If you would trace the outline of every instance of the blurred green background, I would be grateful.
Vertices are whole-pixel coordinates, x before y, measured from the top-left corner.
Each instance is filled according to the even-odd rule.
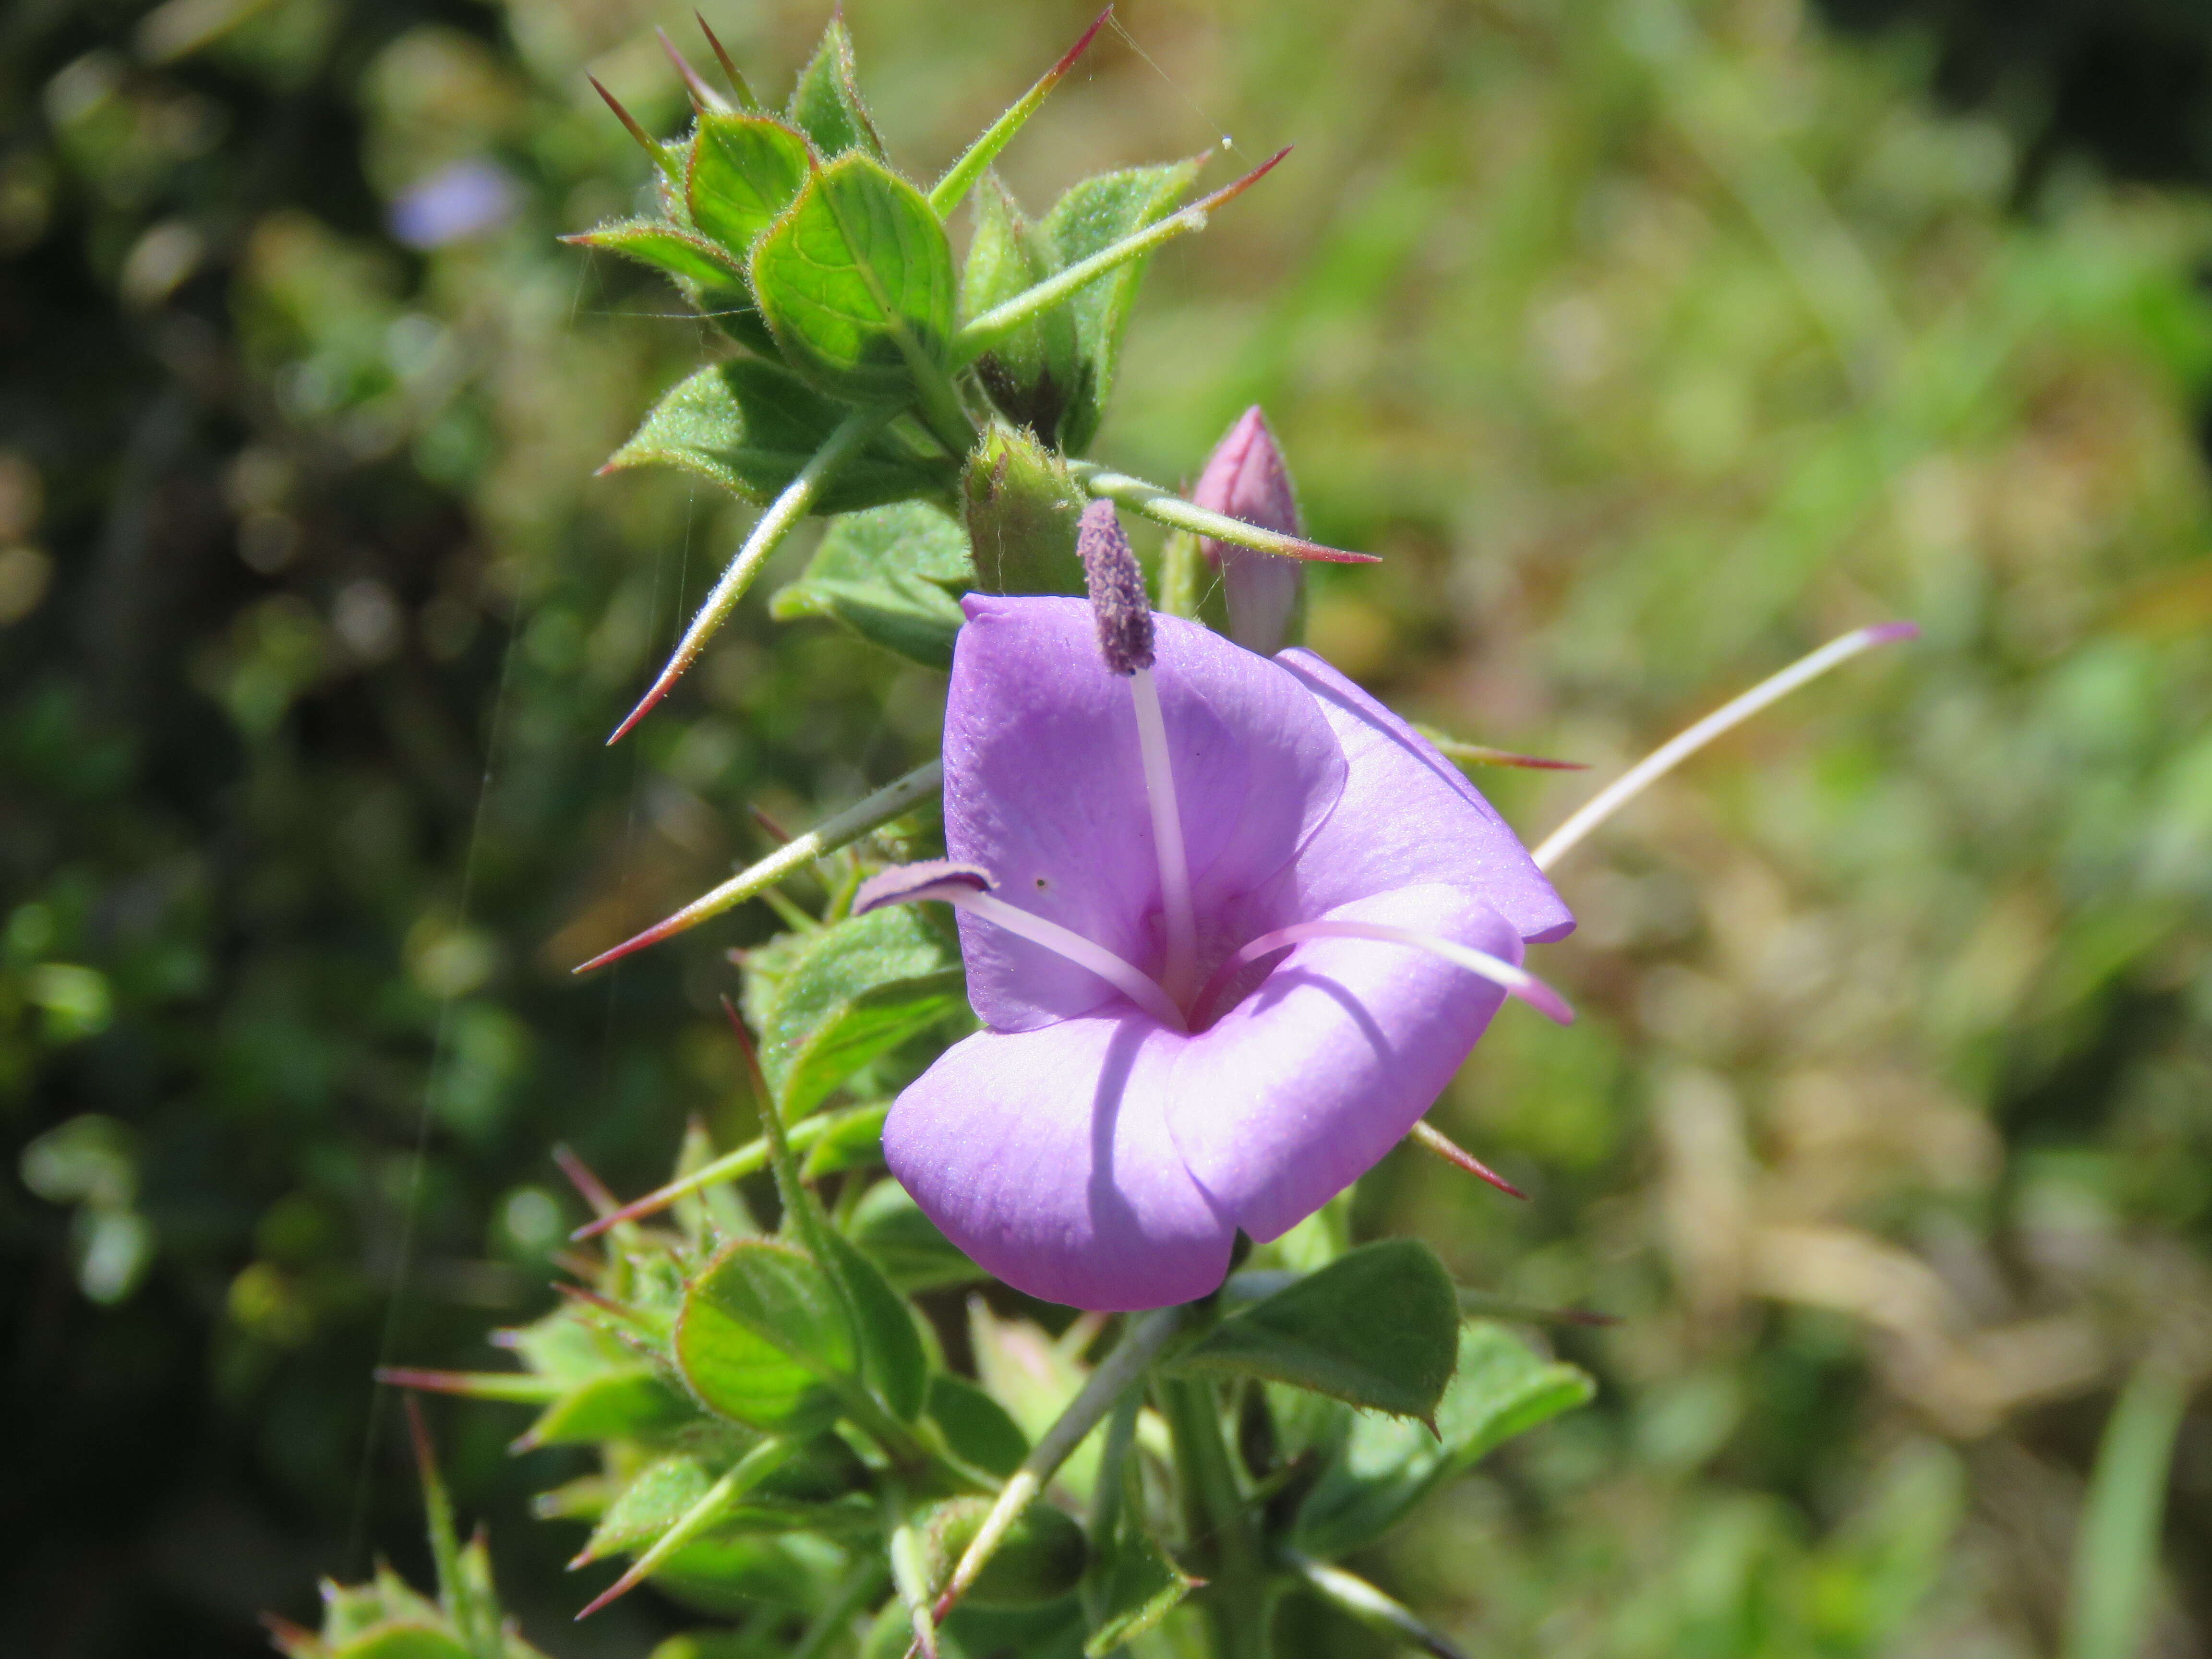
[[[1438,1115],[1534,1195],[1523,1206],[1398,1154],[1362,1190],[1366,1228],[1419,1232],[1468,1281],[1620,1319],[1557,1337],[1602,1393],[1444,1496],[1373,1569],[1480,1654],[1707,1656],[2212,1654],[2212,1408],[2136,1462],[2136,1509],[2166,1505],[2154,1545],[2130,1546],[2123,1493],[2087,1582],[2152,1563],[2142,1643],[2069,1594],[2092,1465],[2123,1384],[2212,1370],[2212,515],[2202,434],[2212,374],[2212,21],[2186,0],[1838,0],[1824,14],[1786,0],[1133,0],[1004,167],[1033,208],[1083,171],[1227,145],[1210,178],[1295,141],[1289,166],[1152,265],[1101,454],[1152,477],[1185,478],[1246,403],[1267,406],[1319,536],[1388,559],[1321,575],[1311,642],[1414,716],[1465,738],[1616,767],[1830,632],[1905,615],[1927,636],[1821,684],[1662,787],[1562,869],[1582,931],[1539,963],[1584,1012],[1572,1030],[1506,1015]],[[780,629],[752,603],[668,706],[618,750],[599,745],[744,526],[742,511],[672,477],[591,475],[658,392],[714,348],[658,279],[554,240],[629,207],[647,166],[587,88],[589,70],[665,132],[684,112],[651,31],[686,8],[629,0],[16,0],[0,20],[0,1650],[65,1656],[253,1654],[258,1610],[308,1616],[315,1575],[417,1559],[416,1504],[373,1364],[484,1364],[483,1333],[541,1308],[548,1255],[580,1212],[547,1157],[564,1139],[625,1191],[665,1170],[686,1117],[743,1112],[711,1001],[767,915],[739,916],[584,984],[565,971],[761,849],[748,805],[803,823],[931,752],[942,684],[811,623]],[[1086,4],[855,0],[862,76],[896,156],[927,177],[1080,30]],[[436,1422],[531,1635],[561,1655],[642,1655],[667,1625],[647,1595],[571,1629],[573,1528],[527,1516],[563,1455],[505,1455],[513,1413],[472,1405]],[[815,5],[713,0],[708,16],[760,85],[779,88],[821,28]],[[1578,775],[1483,775],[1532,839],[1594,787]]]

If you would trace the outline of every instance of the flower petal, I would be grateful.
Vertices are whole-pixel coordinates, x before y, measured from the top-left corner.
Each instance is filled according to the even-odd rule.
[[[1235,1229],[1193,1182],[1165,1127],[1164,1097],[1176,1056],[1190,1041],[1117,1003],[1120,1012],[1078,1018],[1027,1033],[976,1033],[954,1046],[896,1099],[884,1129],[888,1166],[939,1227],[979,1265],[1017,1288],[1042,1299],[1093,1310],[1127,1310],[1185,1302],[1215,1290],[1226,1273]]]
[[[1000,898],[1068,927],[1150,973],[1160,957],[1158,872],[1129,684],[1104,667],[1089,605],[1075,599],[969,596],[955,655],[945,718],[945,832],[949,857],[991,870]],[[1195,899],[1202,916],[1260,886],[1281,870],[1328,815],[1345,784],[1346,760],[1321,706],[1294,674],[1188,622],[1156,616],[1155,665]],[[1114,993],[1096,975],[964,915],[960,922],[971,1003],[986,1024],[1002,1031],[1030,1030],[1099,1007]]]
[[[1339,809],[1282,880],[1268,909],[1279,926],[1362,897],[1418,884],[1443,883],[1478,893],[1527,941],[1553,941],[1573,930],[1574,919],[1510,827],[1462,774],[1413,728],[1312,652],[1299,648],[1282,652],[1273,659],[1307,685],[1342,746],[1352,769]]]
[[[1286,1231],[1373,1166],[1425,1113],[1467,1056],[1504,997],[1501,988],[1418,947],[1363,939],[1317,939],[1295,945],[1253,992],[1211,1027],[1187,1040],[1176,1065],[1167,1122],[1175,1142],[1205,1193],[1243,1230],[1263,1243]],[[1327,918],[1379,922],[1429,932],[1517,963],[1522,945],[1511,924],[1469,891],[1426,884],[1364,898],[1329,910]]]

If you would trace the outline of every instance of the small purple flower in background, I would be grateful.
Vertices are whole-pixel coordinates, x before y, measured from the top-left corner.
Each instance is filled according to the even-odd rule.
[[[520,191],[512,175],[489,159],[477,157],[456,161],[410,186],[391,205],[387,221],[393,237],[406,246],[423,252],[441,247],[500,226],[511,218],[520,205]]]
[[[1258,405],[1247,409],[1212,453],[1190,497],[1195,504],[1261,527],[1293,535],[1304,533],[1295,497],[1280,452]],[[1208,538],[1200,541],[1201,552],[1223,577],[1231,638],[1249,650],[1271,655],[1290,641],[1304,592],[1304,573],[1301,564]]]
[[[1515,836],[1466,779],[1426,741],[1309,651],[1261,657],[1190,623],[1152,614],[1109,504],[1093,502],[1082,536],[1093,599],[968,597],[950,685],[944,748],[947,862],[884,872],[855,906],[942,898],[958,910],[970,1001],[988,1029],[951,1048],[896,1102],[884,1133],[890,1168],[951,1239],[994,1275],[1039,1297],[1103,1310],[1162,1306],[1210,1293],[1225,1275],[1236,1233],[1272,1240],[1354,1181],[1413,1128],[1466,1058],[1509,989],[1565,1019],[1565,1005],[1519,966],[1525,944],[1564,936],[1573,920]]]

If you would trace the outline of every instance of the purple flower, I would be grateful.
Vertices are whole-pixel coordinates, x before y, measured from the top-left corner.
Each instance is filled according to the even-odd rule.
[[[454,162],[409,187],[391,205],[388,225],[395,239],[412,248],[427,252],[497,228],[511,218],[520,204],[520,191],[512,175],[494,161],[479,156]]]
[[[1258,405],[1253,405],[1239,418],[1211,455],[1190,497],[1195,504],[1266,529],[1294,535],[1304,533],[1296,500],[1280,452]],[[1273,556],[1210,538],[1200,540],[1201,551],[1222,574],[1231,637],[1240,645],[1264,653],[1279,650],[1291,637],[1304,592],[1304,572],[1299,562]]]
[[[1564,1017],[1555,998],[1518,967],[1524,943],[1562,937],[1573,919],[1497,812],[1429,743],[1309,651],[1261,657],[1189,623],[1143,611],[1141,628],[1113,599],[1112,559],[1129,556],[1103,502],[1084,526],[1097,605],[1073,599],[967,597],[945,723],[946,862],[884,872],[856,906],[940,898],[957,906],[971,1002],[988,1029],[956,1044],[896,1100],[884,1132],[890,1168],[947,1235],[985,1268],[1030,1295],[1097,1310],[1131,1310],[1189,1300],[1218,1286],[1237,1231],[1275,1238],[1370,1168],[1417,1122],[1470,1052],[1509,988]]]

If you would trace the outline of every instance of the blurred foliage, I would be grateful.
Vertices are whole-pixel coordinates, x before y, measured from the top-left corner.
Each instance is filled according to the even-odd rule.
[[[2110,1401],[2142,1361],[2199,1376],[2212,1356],[2212,507],[2191,428],[2212,368],[2203,205],[2105,181],[2064,136],[2065,100],[1946,116],[1925,95],[1980,12],[1940,9],[1936,32],[1836,38],[1784,0],[1377,0],[1364,9],[1134,0],[1103,46],[1005,159],[1009,182],[1041,202],[1088,166],[1297,140],[1293,161],[1206,233],[1156,258],[1097,453],[1155,477],[1186,477],[1241,407],[1266,404],[1319,538],[1389,560],[1318,581],[1312,642],[1418,718],[1468,738],[1614,766],[1826,633],[1904,613],[1927,641],[1812,691],[1643,803],[1562,873],[1583,930],[1542,964],[1585,1012],[1571,1032],[1501,1018],[1439,1118],[1535,1197],[1524,1209],[1404,1157],[1363,1188],[1362,1226],[1429,1238],[1462,1279],[1621,1319],[1557,1341],[1602,1382],[1600,1400],[1448,1489],[1371,1570],[1478,1650],[1621,1656],[2050,1652],[2066,1627],[2065,1571]],[[562,0],[27,0],[0,18],[0,1111],[17,1179],[0,1183],[12,1421],[0,1647],[43,1655],[255,1653],[258,1607],[308,1619],[318,1572],[361,1576],[372,1543],[421,1568],[411,1489],[367,1379],[378,1357],[478,1366],[484,1330],[540,1311],[548,1256],[582,1213],[546,1158],[565,1139],[624,1192],[657,1178],[695,1110],[728,1143],[748,1133],[712,1000],[764,910],[579,986],[565,972],[760,849],[746,807],[802,823],[933,746],[942,683],[819,624],[743,610],[692,678],[620,750],[599,747],[745,520],[678,477],[591,477],[655,396],[713,350],[656,277],[553,240],[640,205],[646,165],[583,82],[589,69],[659,131],[681,118],[651,27],[684,8]],[[1084,3],[985,9],[883,0],[852,15],[893,150],[939,166],[1088,20]],[[644,1652],[662,1626],[643,1595],[565,1630],[576,1526],[523,1521],[523,1495],[580,1471],[558,1447],[507,1460],[508,1413],[473,1404],[441,1417],[465,1507],[493,1516],[501,1584],[533,1640],[570,1655]],[[2180,1423],[2150,1619],[2158,1652],[2212,1641],[2212,1419]],[[743,60],[795,69],[821,25],[814,7],[728,3],[709,17]],[[1588,782],[1484,773],[1516,823],[1556,823]],[[2185,68],[2190,35],[2146,2],[2098,22]],[[1314,1617],[1313,1651],[1358,1652],[1370,1638]],[[2202,176],[2090,144],[2125,173]]]

